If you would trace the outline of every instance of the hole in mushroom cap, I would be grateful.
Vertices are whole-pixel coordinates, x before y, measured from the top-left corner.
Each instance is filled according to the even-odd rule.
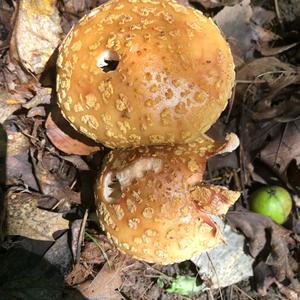
[[[108,203],[115,203],[120,197],[122,193],[121,189],[121,185],[116,175],[111,172],[109,172],[104,179],[104,188],[103,193],[104,197]]]
[[[152,171],[155,173],[159,173],[162,168],[162,160],[155,158],[143,158],[130,164],[125,168],[118,172],[110,172],[105,175],[104,180],[104,184],[103,195],[108,203],[116,203],[120,197],[122,193],[123,188],[131,184],[135,180],[143,177],[147,171]]]
[[[112,50],[106,50],[100,54],[97,59],[97,67],[99,67],[105,73],[113,71],[117,69],[119,62],[119,58],[118,53]]]

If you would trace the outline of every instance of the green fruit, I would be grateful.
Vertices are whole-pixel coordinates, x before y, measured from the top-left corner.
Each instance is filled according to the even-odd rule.
[[[257,190],[251,195],[250,202],[250,209],[255,212],[269,217],[277,223],[282,225],[286,221],[288,216],[291,211],[292,207],[292,199],[288,191],[281,187],[277,186],[267,186],[261,188]]]

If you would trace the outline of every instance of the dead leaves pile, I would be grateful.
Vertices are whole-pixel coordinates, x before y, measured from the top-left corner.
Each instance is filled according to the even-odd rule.
[[[61,262],[59,269],[66,276],[66,283],[76,287],[87,299],[121,299],[119,291],[124,283],[124,263],[122,257],[99,231],[85,231],[85,227],[96,227],[92,220],[84,221],[84,212],[93,206],[92,184],[101,163],[104,151],[101,146],[76,133],[60,115],[56,105],[55,86],[55,72],[56,48],[69,29],[90,9],[107,1],[106,0],[52,1],[45,0],[0,1],[0,121],[1,125],[0,142],[1,185],[4,189],[2,206],[6,207],[6,219],[2,208],[0,214],[0,241],[7,234],[5,247],[10,249],[19,235],[34,240],[51,241],[46,250],[40,251],[49,263]],[[283,1],[264,1],[263,5],[258,6],[259,1],[245,0],[196,0],[189,3],[204,9],[205,14],[210,15],[222,30],[231,46],[237,68],[235,92],[228,110],[218,124],[219,135],[224,136],[226,131],[237,131],[241,141],[240,152],[218,158],[207,163],[211,181],[215,181],[218,173],[223,184],[231,185],[243,191],[242,205],[247,208],[249,191],[258,184],[278,183],[289,189],[295,196],[295,207],[287,228],[276,225],[269,219],[253,214],[246,210],[230,212],[227,217],[232,227],[241,231],[248,240],[250,254],[254,259],[254,275],[258,293],[264,296],[271,285],[276,286],[282,295],[293,300],[300,291],[297,276],[299,256],[300,158],[300,88],[299,49],[300,31],[294,26],[295,18],[289,14],[289,5]],[[143,276],[143,271],[139,270],[134,277]],[[8,250],[4,256],[12,260]],[[156,299],[161,291],[156,287]],[[180,0],[185,5],[189,5],[188,1]],[[0,282],[0,295],[3,288]],[[148,293],[146,287],[143,297]],[[128,297],[136,295],[133,291]]]
[[[257,258],[254,268],[255,283],[258,291],[262,296],[265,296],[269,287],[274,283],[278,285],[280,291],[284,294],[288,292],[290,296],[289,299],[297,299],[297,293],[300,293],[300,284],[296,278],[296,274],[298,267],[296,259],[290,254],[296,251],[299,244],[291,237],[292,232],[274,223],[271,219],[248,211],[241,208],[240,210],[232,211],[227,214],[227,219],[232,227],[242,231],[249,241],[249,252],[253,257]],[[291,289],[280,284],[280,283],[287,279],[291,284]]]

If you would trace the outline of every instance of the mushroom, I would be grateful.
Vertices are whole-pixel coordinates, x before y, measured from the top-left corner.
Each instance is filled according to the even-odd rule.
[[[155,145],[130,149],[123,149],[113,150],[108,154],[96,186],[97,212],[103,229],[119,250],[141,260],[154,263],[167,264],[183,261],[221,243],[223,239],[218,227],[210,216],[225,214],[230,206],[238,199],[240,193],[228,190],[224,187],[204,184],[202,180],[207,158],[238,146],[236,142],[237,136],[231,135],[225,144],[219,144],[206,137],[196,142],[183,145]]]
[[[220,31],[212,20],[193,8],[180,5],[174,0],[112,0],[90,12],[71,30],[61,45],[57,64],[58,68],[57,83],[58,101],[64,115],[76,129],[108,147],[117,148],[158,144],[181,143],[193,142],[214,123],[226,106],[234,83],[234,64],[230,49]]]

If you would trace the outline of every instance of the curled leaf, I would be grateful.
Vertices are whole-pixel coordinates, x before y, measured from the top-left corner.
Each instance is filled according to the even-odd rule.
[[[84,143],[78,140],[73,138],[64,132],[61,128],[63,128],[56,124],[52,117],[51,112],[48,117],[45,125],[46,127],[46,132],[48,137],[53,144],[60,150],[68,154],[87,155],[100,150],[102,149],[98,146],[92,146]]]

